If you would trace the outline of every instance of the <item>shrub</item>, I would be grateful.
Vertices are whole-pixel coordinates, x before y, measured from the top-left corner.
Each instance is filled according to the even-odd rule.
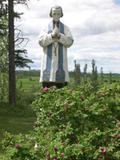
[[[34,141],[37,150],[39,154],[34,158],[44,160],[93,160],[109,160],[120,160],[120,150],[119,152],[120,144],[120,86],[116,84],[102,87],[95,91],[92,85],[88,84],[85,86],[80,86],[76,88],[69,88],[65,87],[61,89],[57,89],[54,87],[47,89],[42,90],[36,97],[36,99],[33,103],[33,109],[36,113],[37,119],[34,126],[34,130],[30,136]],[[21,154],[19,157],[23,155]]]
[[[72,89],[69,88],[57,89],[52,88],[46,91],[47,92],[40,93],[39,97],[33,102],[34,109],[36,113],[37,117],[36,127],[35,129],[37,134],[42,136],[45,140],[45,145],[49,148],[52,144],[52,142],[56,140],[62,144],[60,145],[63,149],[65,155],[64,159],[78,159],[78,160],[82,159],[86,160],[91,159],[96,159],[100,157],[111,157],[112,154],[113,159],[117,159],[116,154],[119,158],[118,153],[119,139],[114,139],[114,135],[118,134],[120,132],[118,123],[120,115],[120,102],[118,94],[119,94],[120,90],[119,86],[108,86],[101,88],[97,91],[92,91],[95,89],[90,85],[86,85],[88,86],[79,87]],[[102,154],[101,148],[106,148],[106,154]],[[38,142],[40,137],[38,136]],[[115,142],[113,143],[113,139]]]
[[[4,140],[2,142],[3,149],[5,149],[5,153],[7,158],[11,160],[40,160],[37,158],[39,154],[35,148],[34,149],[35,145],[35,141],[34,138],[33,138],[29,135],[24,135],[20,134],[15,136],[16,135],[11,135],[10,133],[6,132],[4,136]]]

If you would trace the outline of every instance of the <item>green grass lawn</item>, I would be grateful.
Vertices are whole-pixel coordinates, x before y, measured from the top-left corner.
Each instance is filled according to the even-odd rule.
[[[25,106],[19,105],[15,106],[15,107],[3,104],[1,104],[0,107],[0,138],[2,137],[4,132],[6,131],[10,132],[14,134],[22,133],[26,133],[30,131],[28,130],[31,130],[33,126],[35,120],[35,116],[30,106]]]
[[[39,90],[40,86],[41,86],[39,82],[39,77],[32,77],[28,78],[30,77],[27,77],[23,78],[17,78],[17,88],[21,89],[25,92],[31,92]]]

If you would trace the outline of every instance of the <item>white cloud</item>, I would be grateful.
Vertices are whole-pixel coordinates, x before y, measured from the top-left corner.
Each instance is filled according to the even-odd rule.
[[[120,5],[113,0],[103,0],[105,1],[97,0],[67,0],[63,1],[59,0],[51,0],[47,1],[43,0],[38,1],[36,0],[31,0],[28,5],[29,7],[18,5],[15,9],[25,13],[24,14],[21,20],[16,22],[16,26],[20,24],[25,36],[26,36],[31,40],[27,46],[28,51],[28,55],[35,63],[31,66],[39,68],[40,64],[42,48],[39,47],[38,42],[38,37],[42,27],[47,24],[50,20],[49,13],[51,7],[57,4],[62,6],[64,14],[63,18],[61,20],[70,28],[74,38],[74,44],[69,50],[68,48],[69,69],[73,69],[74,65],[73,60],[76,59],[83,64],[91,60],[92,59],[96,59],[99,67],[101,65],[105,67],[104,71],[109,72],[110,70],[113,72],[120,72],[120,20],[119,22],[120,16]],[[111,62],[111,66],[110,63],[108,63]]]

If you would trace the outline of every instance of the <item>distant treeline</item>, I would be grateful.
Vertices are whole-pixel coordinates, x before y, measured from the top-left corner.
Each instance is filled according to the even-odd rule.
[[[120,78],[120,74],[118,73],[111,73],[112,75],[112,77],[116,77]],[[69,71],[69,73],[70,77],[74,77],[74,71]],[[108,77],[110,73],[103,73],[104,75],[104,77]],[[85,74],[83,73],[85,72],[81,72],[81,75]],[[89,75],[92,74],[88,72],[87,74]],[[101,73],[98,73],[99,76]]]
[[[21,78],[33,76],[34,77],[39,77],[40,75],[40,71],[38,70],[17,70],[16,73],[17,77]]]
[[[17,69],[16,74],[18,77],[23,77],[36,76],[36,77],[40,76],[40,70],[18,70]],[[112,73],[112,77],[116,77],[120,78],[120,74],[118,73]],[[74,77],[74,75],[75,71],[69,71],[69,73],[70,77]],[[110,73],[103,73],[104,75],[104,77],[108,77]],[[84,73],[81,72],[81,77]],[[91,73],[87,73],[88,75]],[[100,75],[100,73],[97,74]]]

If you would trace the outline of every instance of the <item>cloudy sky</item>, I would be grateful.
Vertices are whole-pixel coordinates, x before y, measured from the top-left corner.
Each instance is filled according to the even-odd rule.
[[[15,8],[16,11],[25,12],[21,19],[16,21],[16,26],[19,26],[22,30],[25,38],[26,37],[30,39],[26,47],[28,51],[28,57],[35,62],[31,65],[31,69],[40,69],[41,58],[42,48],[39,46],[38,41],[39,35],[42,29],[49,23],[51,19],[49,15],[50,8],[55,5],[60,5],[63,9],[64,16],[60,20],[67,25],[70,29],[72,33],[74,39],[74,43],[72,47],[68,49],[68,54],[69,70],[74,70],[74,60],[76,59],[81,66],[81,70],[83,70],[85,64],[88,63],[88,70],[91,71],[91,59],[95,59],[98,69],[99,73],[102,66],[104,72],[120,73],[120,0],[63,0],[65,1],[59,0],[29,0],[28,7],[24,6],[17,5]]]

